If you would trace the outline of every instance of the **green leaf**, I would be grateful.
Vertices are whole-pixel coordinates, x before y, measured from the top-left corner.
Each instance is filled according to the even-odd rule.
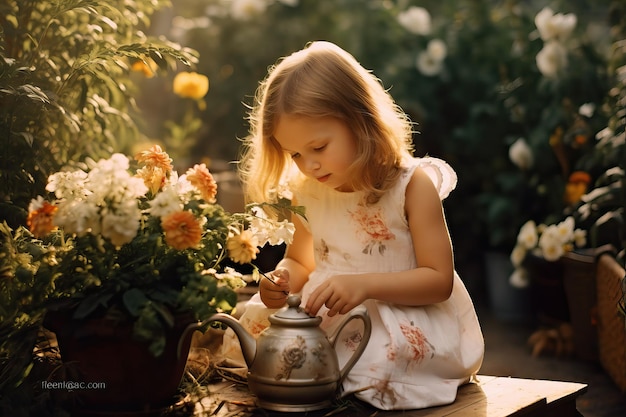
[[[86,297],[78,306],[73,316],[74,318],[78,319],[82,319],[87,317],[93,312],[100,306],[106,306],[109,300],[112,298],[113,294],[109,293],[97,293]]]
[[[136,317],[140,314],[141,309],[149,300],[145,293],[137,288],[133,288],[123,293],[123,302],[125,306],[131,314]]]

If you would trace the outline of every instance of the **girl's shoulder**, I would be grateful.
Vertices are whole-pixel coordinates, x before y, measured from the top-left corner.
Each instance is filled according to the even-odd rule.
[[[414,172],[418,168],[428,175],[437,190],[441,200],[445,199],[456,187],[458,179],[457,175],[453,168],[446,162],[441,159],[432,157],[424,156],[426,157],[415,157],[407,158],[404,163],[406,169],[404,179],[408,183]]]

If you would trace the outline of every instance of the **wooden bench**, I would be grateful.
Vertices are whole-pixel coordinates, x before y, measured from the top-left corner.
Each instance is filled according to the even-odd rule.
[[[352,403],[346,407],[305,413],[310,417],[365,417],[369,416],[382,417],[400,416],[405,417],[566,417],[581,417],[576,407],[576,398],[587,390],[587,385],[578,383],[488,376],[480,375],[475,382],[460,387],[455,402],[449,405],[417,410],[397,411],[380,411],[365,405]],[[209,395],[197,403],[197,416],[212,415],[225,417],[234,415],[241,416],[286,416],[300,414],[296,413],[275,413],[270,411],[255,409],[254,399],[249,393],[242,390],[241,386],[226,382],[211,386]]]

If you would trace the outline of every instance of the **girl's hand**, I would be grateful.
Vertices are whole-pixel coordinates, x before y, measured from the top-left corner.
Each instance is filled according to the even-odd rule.
[[[275,309],[284,306],[287,297],[290,291],[289,278],[289,272],[285,269],[280,268],[267,274],[262,274],[263,276],[259,283],[259,291],[262,302],[269,308]]]
[[[325,305],[329,310],[327,315],[331,317],[337,314],[346,314],[352,309],[365,301],[367,297],[364,276],[360,275],[337,275],[330,278],[320,285],[314,290],[309,298],[305,307],[305,311],[310,315],[315,316],[318,312],[322,305]]]

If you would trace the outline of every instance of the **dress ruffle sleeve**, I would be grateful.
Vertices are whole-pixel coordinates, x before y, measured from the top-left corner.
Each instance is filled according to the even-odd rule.
[[[418,157],[411,160],[410,165],[418,167],[421,169],[430,177],[439,193],[441,200],[445,199],[456,187],[458,178],[456,173],[452,167],[446,162],[440,159],[432,157]]]

